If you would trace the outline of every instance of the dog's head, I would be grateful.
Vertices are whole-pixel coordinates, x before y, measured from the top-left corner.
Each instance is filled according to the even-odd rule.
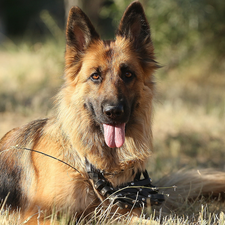
[[[118,148],[124,145],[125,139],[134,139],[143,140],[140,136],[145,136],[148,140],[151,136],[151,112],[153,92],[153,72],[158,67],[155,61],[153,47],[150,34],[150,28],[140,2],[134,2],[128,6],[123,16],[119,25],[115,40],[109,41],[104,41],[100,39],[99,35],[86,15],[77,7],[73,7],[70,11],[67,24],[66,33],[66,48],[65,59],[66,63],[65,74],[66,81],[65,86],[67,90],[67,102],[69,107],[74,109],[75,115],[80,117],[79,127],[76,128],[84,130],[83,134],[88,131],[104,136],[104,142],[111,148]]]

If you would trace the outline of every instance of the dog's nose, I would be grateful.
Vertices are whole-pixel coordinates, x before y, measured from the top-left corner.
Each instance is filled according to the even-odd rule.
[[[107,117],[111,118],[112,119],[120,118],[123,114],[124,112],[124,108],[122,104],[114,106],[108,105],[103,108],[103,110],[104,114],[108,116]]]

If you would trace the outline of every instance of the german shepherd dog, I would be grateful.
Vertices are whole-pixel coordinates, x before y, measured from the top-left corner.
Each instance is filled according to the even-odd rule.
[[[50,221],[44,221],[44,216],[36,213],[42,210],[47,215],[51,214],[53,209],[69,212],[70,215],[86,215],[93,211],[105,198],[100,196],[89,177],[86,166],[87,162],[104,173],[105,178],[115,187],[133,181],[137,173],[145,171],[146,162],[152,151],[152,132],[151,128],[152,112],[152,101],[154,94],[154,82],[153,73],[158,67],[155,59],[153,46],[150,33],[150,28],[143,9],[139,2],[135,1],[128,6],[121,20],[117,31],[115,40],[109,41],[101,40],[99,35],[86,15],[77,7],[73,7],[69,13],[66,30],[65,75],[65,82],[57,96],[55,117],[37,120],[23,126],[10,131],[0,140],[0,196],[2,200],[7,198],[6,204],[12,209],[20,208],[23,220],[32,217],[26,224],[37,224],[37,216],[41,224],[50,224]],[[137,208],[132,211],[137,216],[141,214],[141,209]],[[117,211],[124,215],[129,209],[122,209]]]
[[[157,67],[155,60],[153,47],[150,35],[150,28],[140,2],[134,2],[126,10],[119,25],[115,40],[111,41],[104,41],[100,39],[99,35],[86,15],[78,7],[74,7],[70,10],[67,23],[66,34],[65,69],[65,82],[57,97],[56,113],[54,117],[47,119],[36,120],[22,127],[13,129],[2,138],[0,144],[0,166],[1,170],[0,177],[0,197],[4,200],[8,194],[7,204],[13,208],[19,207],[25,219],[36,213],[39,209],[50,213],[54,207],[61,210],[69,210],[71,214],[79,215],[84,212],[89,213],[101,202],[88,178],[85,165],[86,160],[100,170],[104,172],[107,179],[114,187],[132,181],[138,171],[144,171],[147,158],[150,156],[152,148],[151,118],[152,100],[154,93],[153,73]],[[73,166],[77,171],[58,161],[37,152],[37,151],[52,156]],[[28,223],[37,223],[35,216]],[[36,151],[25,151],[31,149]]]

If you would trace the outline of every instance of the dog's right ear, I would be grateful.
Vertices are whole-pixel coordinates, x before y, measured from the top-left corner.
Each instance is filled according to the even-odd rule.
[[[89,45],[92,41],[97,40],[100,38],[94,27],[87,16],[85,14],[79,7],[72,7],[69,13],[68,20],[67,19],[66,37],[66,41],[67,47],[72,48],[75,54],[78,54],[84,51]]]

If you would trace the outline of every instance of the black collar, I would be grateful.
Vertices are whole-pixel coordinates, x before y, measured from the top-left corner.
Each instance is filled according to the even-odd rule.
[[[104,177],[104,173],[100,170],[90,163],[85,158],[86,170],[87,174],[88,172],[89,179],[93,181],[94,185],[94,189],[98,191],[99,194],[103,197],[107,197],[112,203],[116,204],[121,208],[138,208],[149,205],[160,205],[165,199],[163,194],[158,193],[159,189],[151,184],[151,180],[146,169],[144,172],[137,172],[133,181],[122,185],[117,187],[113,187],[111,183]],[[143,175],[144,179],[141,179],[141,175]]]

